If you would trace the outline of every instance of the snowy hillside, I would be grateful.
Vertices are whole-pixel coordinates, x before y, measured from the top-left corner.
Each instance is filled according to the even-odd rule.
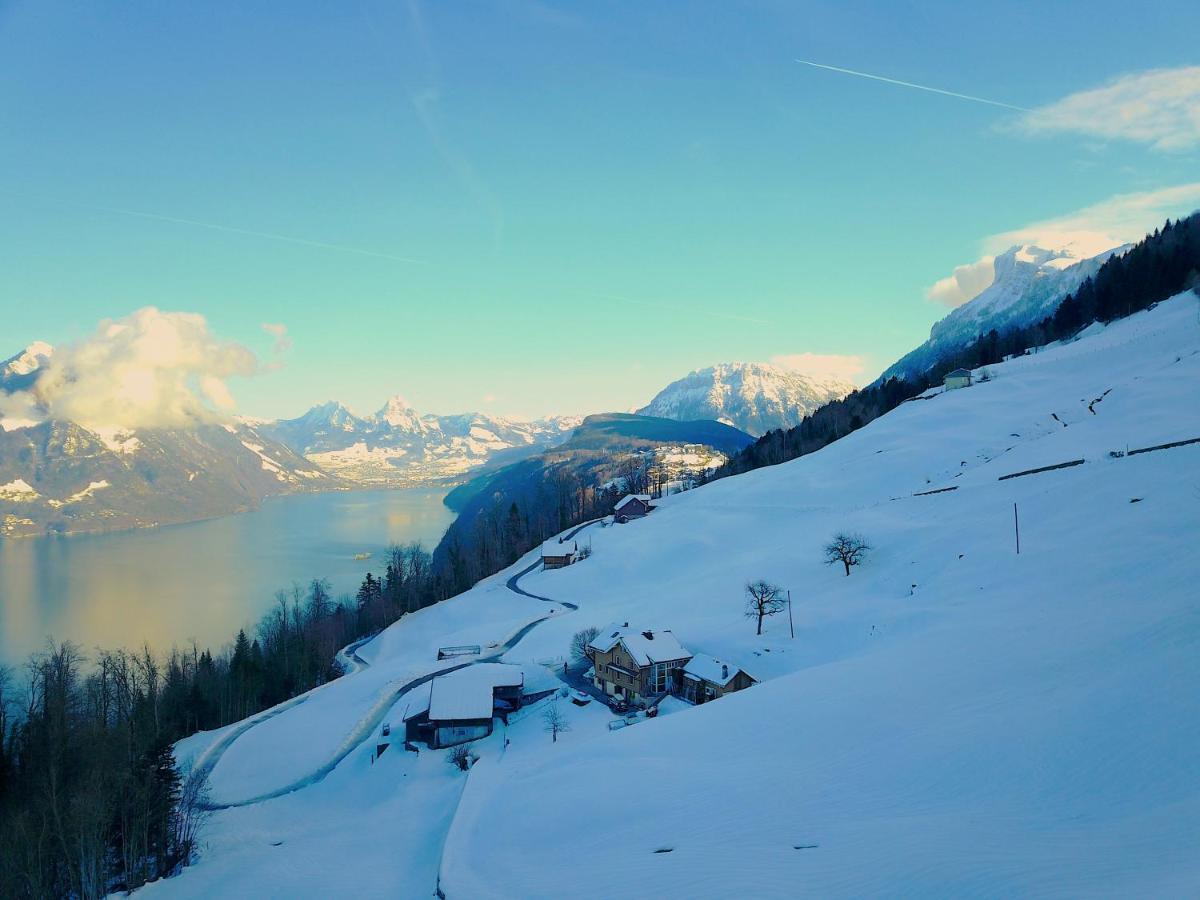
[[[581,418],[566,416],[527,421],[475,413],[441,416],[420,414],[397,395],[375,414],[358,417],[340,403],[332,402],[312,408],[301,417],[264,424],[263,429],[317,465],[361,484],[408,485],[455,477],[485,463],[502,451],[525,450],[531,453],[564,441]]]
[[[639,414],[687,421],[713,419],[734,426],[755,436],[759,436],[773,429],[796,426],[809,412],[854,390],[854,384],[833,378],[817,378],[763,363],[729,363],[697,370],[667,386],[644,407],[638,410]]]
[[[1095,274],[1107,259],[1128,249],[1128,245],[1110,249],[1095,256],[1080,258],[1072,248],[1051,250],[1031,245],[1012,247],[994,258],[994,281],[975,297],[955,309],[933,326],[928,340],[888,368],[879,378],[920,374],[934,364],[940,354],[965,346],[992,329],[999,331],[1035,323],[1053,312],[1062,299]]]
[[[1190,293],[1063,345],[992,367],[993,380],[952,392],[932,391],[814,454],[674,496],[641,521],[580,531],[591,557],[562,570],[538,571],[531,556],[457,598],[406,617],[350,656],[354,673],[245,723],[182,741],[178,755],[210,770],[215,812],[204,857],[181,876],[146,887],[150,896],[428,896],[438,884],[448,898],[910,896],[1184,896],[1200,880],[1200,774],[1193,757],[1200,734],[1200,558],[1193,550],[1200,527],[1200,442],[1134,452],[1200,438],[1200,316]],[[471,747],[480,758],[467,775],[445,764],[446,751],[374,753],[384,721],[396,725],[420,694],[411,681],[449,666],[435,658],[438,646],[478,643],[486,655],[524,666],[527,683],[551,683],[575,630],[614,621],[671,631],[686,647],[742,666],[762,683],[699,707],[671,700],[659,716],[613,731],[604,706],[557,703],[570,728],[552,743],[534,706]],[[785,613],[769,618],[761,638],[743,615],[743,585],[759,577],[792,591],[795,638]],[[875,548],[850,577],[822,563],[822,545],[837,531],[860,531]],[[1019,513],[1021,550],[1015,553],[1013,504]]]

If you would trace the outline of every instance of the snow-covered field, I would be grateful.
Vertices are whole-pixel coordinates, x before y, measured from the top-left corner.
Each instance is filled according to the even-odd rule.
[[[564,655],[574,630],[619,619],[673,631],[687,647],[739,664],[764,683],[732,696],[609,732],[605,708],[560,703],[573,728],[551,744],[536,709],[476,746],[481,759],[466,777],[443,762],[444,752],[404,753],[397,745],[372,765],[368,738],[324,779],[286,796],[215,814],[205,857],[185,874],[147,889],[173,895],[429,897],[438,878],[448,898],[906,896],[1187,896],[1200,884],[1200,560],[1200,444],[1122,457],[1117,452],[1200,436],[1200,319],[1190,294],[1062,346],[991,368],[992,381],[910,403],[815,455],[671,497],[645,521],[589,530],[593,556],[569,569],[531,573],[520,582],[526,591],[579,604],[578,612],[514,595],[503,584],[525,561],[458,598],[405,619],[358,653],[371,664],[239,736],[212,771],[215,798],[235,802],[288,784],[322,765],[401,681],[435,669],[437,645],[504,642],[521,626],[554,611],[504,657],[527,665]],[[792,591],[795,639],[785,614],[769,618],[761,638],[742,614],[744,582],[763,577]],[[821,546],[837,531],[860,531],[875,548],[851,578],[822,563]],[[1000,481],[1003,475],[1083,458],[1083,465]],[[1013,503],[1020,516],[1021,554],[1014,548]],[[185,751],[202,755],[204,738],[192,738]]]

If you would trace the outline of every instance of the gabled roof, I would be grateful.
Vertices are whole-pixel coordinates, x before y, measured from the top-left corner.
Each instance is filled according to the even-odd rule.
[[[491,719],[494,707],[494,687],[517,687],[523,685],[523,673],[520,667],[496,663],[482,663],[469,666],[446,675],[435,677],[431,683],[429,707],[429,717],[431,721],[439,721],[473,719]]]
[[[728,663],[708,654],[696,654],[687,664],[683,670],[685,676],[689,675],[723,687],[729,684],[741,670],[738,666]]]
[[[589,644],[591,648],[601,652],[609,652],[618,644],[622,644],[638,665],[643,667],[655,663],[687,658],[692,655],[675,637],[670,630],[651,631],[632,628],[626,623],[614,623],[601,631]]]
[[[429,711],[432,681],[413,688],[406,696],[407,702],[402,715],[403,721],[408,721]]]
[[[964,368],[958,368],[948,373],[945,377],[968,377],[972,376],[972,371]]]
[[[614,509],[619,509],[631,500],[637,500],[649,506],[651,498],[649,495],[631,495],[633,494],[624,496],[615,506]]]
[[[559,543],[557,539],[552,539],[545,542],[542,546],[542,550],[541,554],[542,558],[551,557],[561,557],[573,555],[577,552],[577,546],[576,541],[571,540]]]

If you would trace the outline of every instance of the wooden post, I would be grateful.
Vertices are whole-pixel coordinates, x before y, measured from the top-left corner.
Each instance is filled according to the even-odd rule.
[[[1019,521],[1018,516],[1017,505],[1014,501],[1013,507],[1014,515],[1014,526],[1016,546],[1016,554],[1020,555]]]
[[[791,637],[794,640],[794,623],[792,613],[792,603],[789,589],[787,593],[789,616],[789,626]]]

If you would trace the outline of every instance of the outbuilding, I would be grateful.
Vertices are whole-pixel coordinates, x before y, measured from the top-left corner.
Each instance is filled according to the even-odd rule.
[[[757,680],[740,668],[707,654],[695,654],[683,668],[677,692],[681,699],[694,704],[701,704],[721,697],[726,694],[741,690],[756,684]]]
[[[970,370],[963,368],[958,368],[947,374],[944,378],[944,385],[947,390],[968,387],[972,385],[973,381],[973,376]]]
[[[562,541],[551,539],[543,544],[541,553],[543,569],[555,569],[567,566],[576,560],[578,553],[577,543],[573,540]]]
[[[623,522],[646,516],[652,508],[650,495],[634,495],[630,494],[622,498],[614,507],[614,517],[616,522]]]
[[[479,739],[491,734],[495,716],[506,717],[508,713],[520,707],[524,676],[521,667],[496,663],[483,663],[470,666],[436,678],[410,692],[410,701],[404,713],[406,739],[425,742],[431,749],[438,749]]]

